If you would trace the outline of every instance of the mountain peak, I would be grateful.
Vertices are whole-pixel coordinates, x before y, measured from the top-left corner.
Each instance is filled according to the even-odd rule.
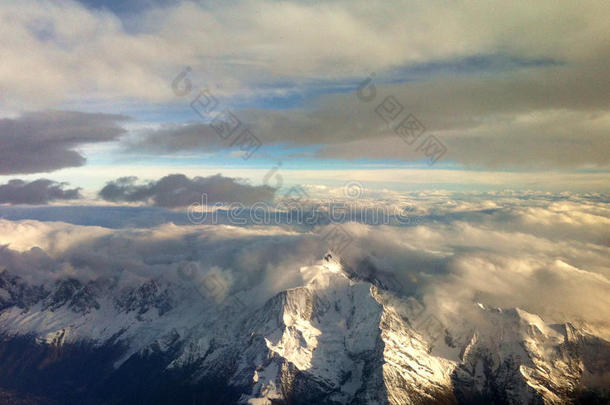
[[[324,268],[331,272],[337,273],[343,271],[343,267],[341,263],[341,260],[339,256],[329,251],[324,256],[322,261]]]

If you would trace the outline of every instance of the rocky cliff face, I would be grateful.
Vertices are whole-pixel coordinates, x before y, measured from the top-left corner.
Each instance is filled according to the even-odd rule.
[[[237,297],[228,297],[219,304],[192,294],[188,286],[177,285],[161,279],[142,282],[138,286],[120,289],[111,279],[82,283],[74,279],[60,280],[48,285],[31,285],[6,272],[0,274],[0,381],[7,403],[96,403],[291,404],[451,404],[456,403],[557,404],[607,400],[610,371],[610,343],[570,324],[548,325],[538,316],[515,308],[501,309],[474,304],[479,315],[479,322],[445,325],[413,298],[398,297],[387,288],[387,281],[361,279],[328,253],[319,263],[301,269],[305,285],[279,293],[261,306],[249,306]]]

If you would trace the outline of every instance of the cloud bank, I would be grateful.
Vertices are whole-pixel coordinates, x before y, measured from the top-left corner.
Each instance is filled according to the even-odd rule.
[[[152,181],[145,184],[136,184],[137,177],[124,177],[108,183],[98,194],[104,200],[115,202],[149,202],[153,205],[167,208],[184,207],[197,203],[201,204],[204,193],[207,203],[238,202],[245,204],[250,204],[260,201],[270,201],[274,198],[275,189],[269,186],[252,186],[241,182],[236,179],[225,177],[219,174],[214,176],[189,178],[182,174],[171,174],[156,181]]]
[[[372,225],[351,222],[340,225],[353,241],[340,253],[346,265],[361,276],[381,279],[404,297],[412,296],[422,299],[447,324],[457,324],[473,315],[471,311],[475,302],[492,307],[517,307],[539,315],[547,322],[575,322],[610,336],[610,253],[610,212],[607,199],[586,195],[502,194],[479,196],[422,193],[409,198],[423,217],[421,222],[404,226]],[[0,244],[8,245],[0,253],[0,267],[37,283],[68,276],[87,280],[115,276],[121,285],[159,277],[170,282],[181,282],[177,271],[188,263],[195,263],[205,271],[213,269],[225,275],[230,285],[230,294],[241,292],[252,305],[260,304],[277,292],[302,284],[304,275],[298,270],[323,256],[329,246],[329,240],[323,236],[337,224],[323,225],[307,231],[290,226],[175,225],[171,224],[146,229],[130,228],[117,229],[52,222],[0,220]]]
[[[8,118],[0,119],[0,174],[20,174],[52,171],[67,167],[83,166],[86,160],[84,156],[74,149],[84,144],[104,142],[115,140],[126,131],[117,124],[127,119],[127,116],[108,114],[50,110],[26,113],[17,118]]]
[[[66,189],[67,184],[55,182],[47,179],[40,179],[29,182],[17,179],[13,179],[6,184],[0,185],[0,203],[19,204],[46,204],[52,201],[59,200],[71,200],[81,198],[80,192],[80,188]]]
[[[293,82],[361,76],[364,71],[377,71],[418,64],[500,53],[510,57],[526,59],[545,58],[573,63],[603,52],[609,30],[604,3],[593,1],[540,1],[535,4],[452,2],[434,1],[423,3],[392,0],[371,6],[367,1],[298,2],[250,1],[200,3],[187,1],[158,4],[127,16],[119,16],[104,8],[91,9],[73,1],[58,3],[45,0],[22,2],[10,0],[0,7],[5,39],[0,49],[5,56],[0,83],[0,92],[4,100],[37,103],[65,98],[72,94],[106,95],[165,101],[173,96],[167,84],[183,66],[190,65],[204,75],[209,83],[222,83],[224,91],[246,93],[257,86],[273,84],[272,90],[287,91]]]
[[[539,169],[608,168],[610,160],[610,104],[607,97],[610,87],[602,72],[608,61],[600,57],[590,62],[595,65],[583,71],[571,66],[558,66],[542,69],[533,69],[483,80],[478,77],[437,78],[403,84],[385,85],[374,83],[376,96],[373,100],[365,101],[358,97],[356,90],[347,94],[321,96],[302,108],[279,110],[242,109],[233,112],[241,121],[249,126],[265,145],[275,145],[289,150],[296,157],[312,156],[322,159],[335,158],[351,160],[369,159],[422,160],[426,158],[416,146],[430,134],[441,140],[449,150],[444,158],[473,168],[510,169]],[[208,152],[230,147],[230,142],[223,142],[211,127],[204,123],[187,123],[178,125],[167,125],[149,131],[129,145],[130,151],[169,153],[197,150]],[[413,114],[426,127],[426,132],[410,144],[398,136],[396,129],[407,114]],[[388,96],[400,103],[401,113],[389,123],[377,112]],[[304,146],[316,147],[315,152],[298,150]]]
[[[212,2],[168,1],[141,2],[139,14],[122,10],[130,7],[91,7],[92,3],[37,1],[26,2],[8,1],[0,5],[4,37],[0,49],[4,56],[0,79],[0,102],[15,111],[93,100],[114,107],[118,101],[139,111],[142,102],[149,106],[188,104],[201,88],[209,88],[223,104],[243,106],[234,112],[265,144],[289,148],[293,156],[317,158],[423,160],[422,154],[395,135],[395,122],[389,126],[374,112],[379,103],[391,95],[424,124],[428,134],[436,136],[449,148],[443,159],[473,168],[532,170],[557,169],[608,169],[610,158],[610,115],[608,71],[610,49],[606,40],[610,34],[605,3],[594,1],[541,1],[531,4],[428,1],[424,3],[392,0],[370,6],[370,2],[338,0],[329,2],[267,1]],[[230,147],[230,142],[222,142],[207,125],[200,123],[169,123],[126,145],[129,152],[175,153],[184,151],[213,152]],[[31,173],[84,164],[83,156],[73,150],[80,140],[53,148],[29,142],[13,146],[5,140],[0,149],[0,173]],[[375,72],[376,100],[364,103],[355,96],[356,86],[371,73]],[[188,78],[194,90],[186,97],[178,97],[172,90],[172,81],[187,65],[193,68]],[[262,99],[278,99],[281,109],[247,109]],[[300,108],[286,109],[281,100],[305,99]],[[0,135],[6,132],[11,120],[0,123]],[[40,156],[40,161],[28,157],[33,153]],[[300,146],[312,146],[304,153]]]

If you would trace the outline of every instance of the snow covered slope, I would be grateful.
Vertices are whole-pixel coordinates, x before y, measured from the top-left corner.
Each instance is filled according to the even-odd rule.
[[[138,287],[119,288],[112,279],[101,279],[84,284],[74,279],[59,280],[50,285],[30,285],[7,271],[0,274],[0,386],[32,398],[45,398],[39,403],[134,403],[134,398],[147,403],[340,404],[500,403],[512,404],[558,404],[589,400],[604,401],[610,381],[610,343],[570,324],[548,325],[538,316],[516,308],[490,308],[474,303],[478,321],[444,325],[412,297],[398,297],[377,280],[359,279],[330,252],[317,263],[301,268],[304,285],[278,293],[262,305],[249,305],[247,291],[215,301],[193,293],[193,287],[160,278],[143,282]]]

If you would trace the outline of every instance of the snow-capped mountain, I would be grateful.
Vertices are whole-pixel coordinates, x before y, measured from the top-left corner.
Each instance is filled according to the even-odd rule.
[[[445,324],[413,297],[402,297],[392,291],[387,280],[360,277],[330,253],[317,263],[301,268],[304,285],[281,292],[261,305],[250,305],[247,291],[225,295],[221,279],[208,282],[205,293],[195,295],[193,283],[180,283],[160,278],[121,288],[113,278],[85,282],[65,278],[46,285],[31,284],[6,271],[0,274],[0,393],[3,403],[114,404],[234,404],[407,404],[466,403],[522,404],[607,403],[610,378],[610,343],[570,324],[547,324],[540,317],[516,308],[489,308],[482,304],[473,304],[478,320]]]

